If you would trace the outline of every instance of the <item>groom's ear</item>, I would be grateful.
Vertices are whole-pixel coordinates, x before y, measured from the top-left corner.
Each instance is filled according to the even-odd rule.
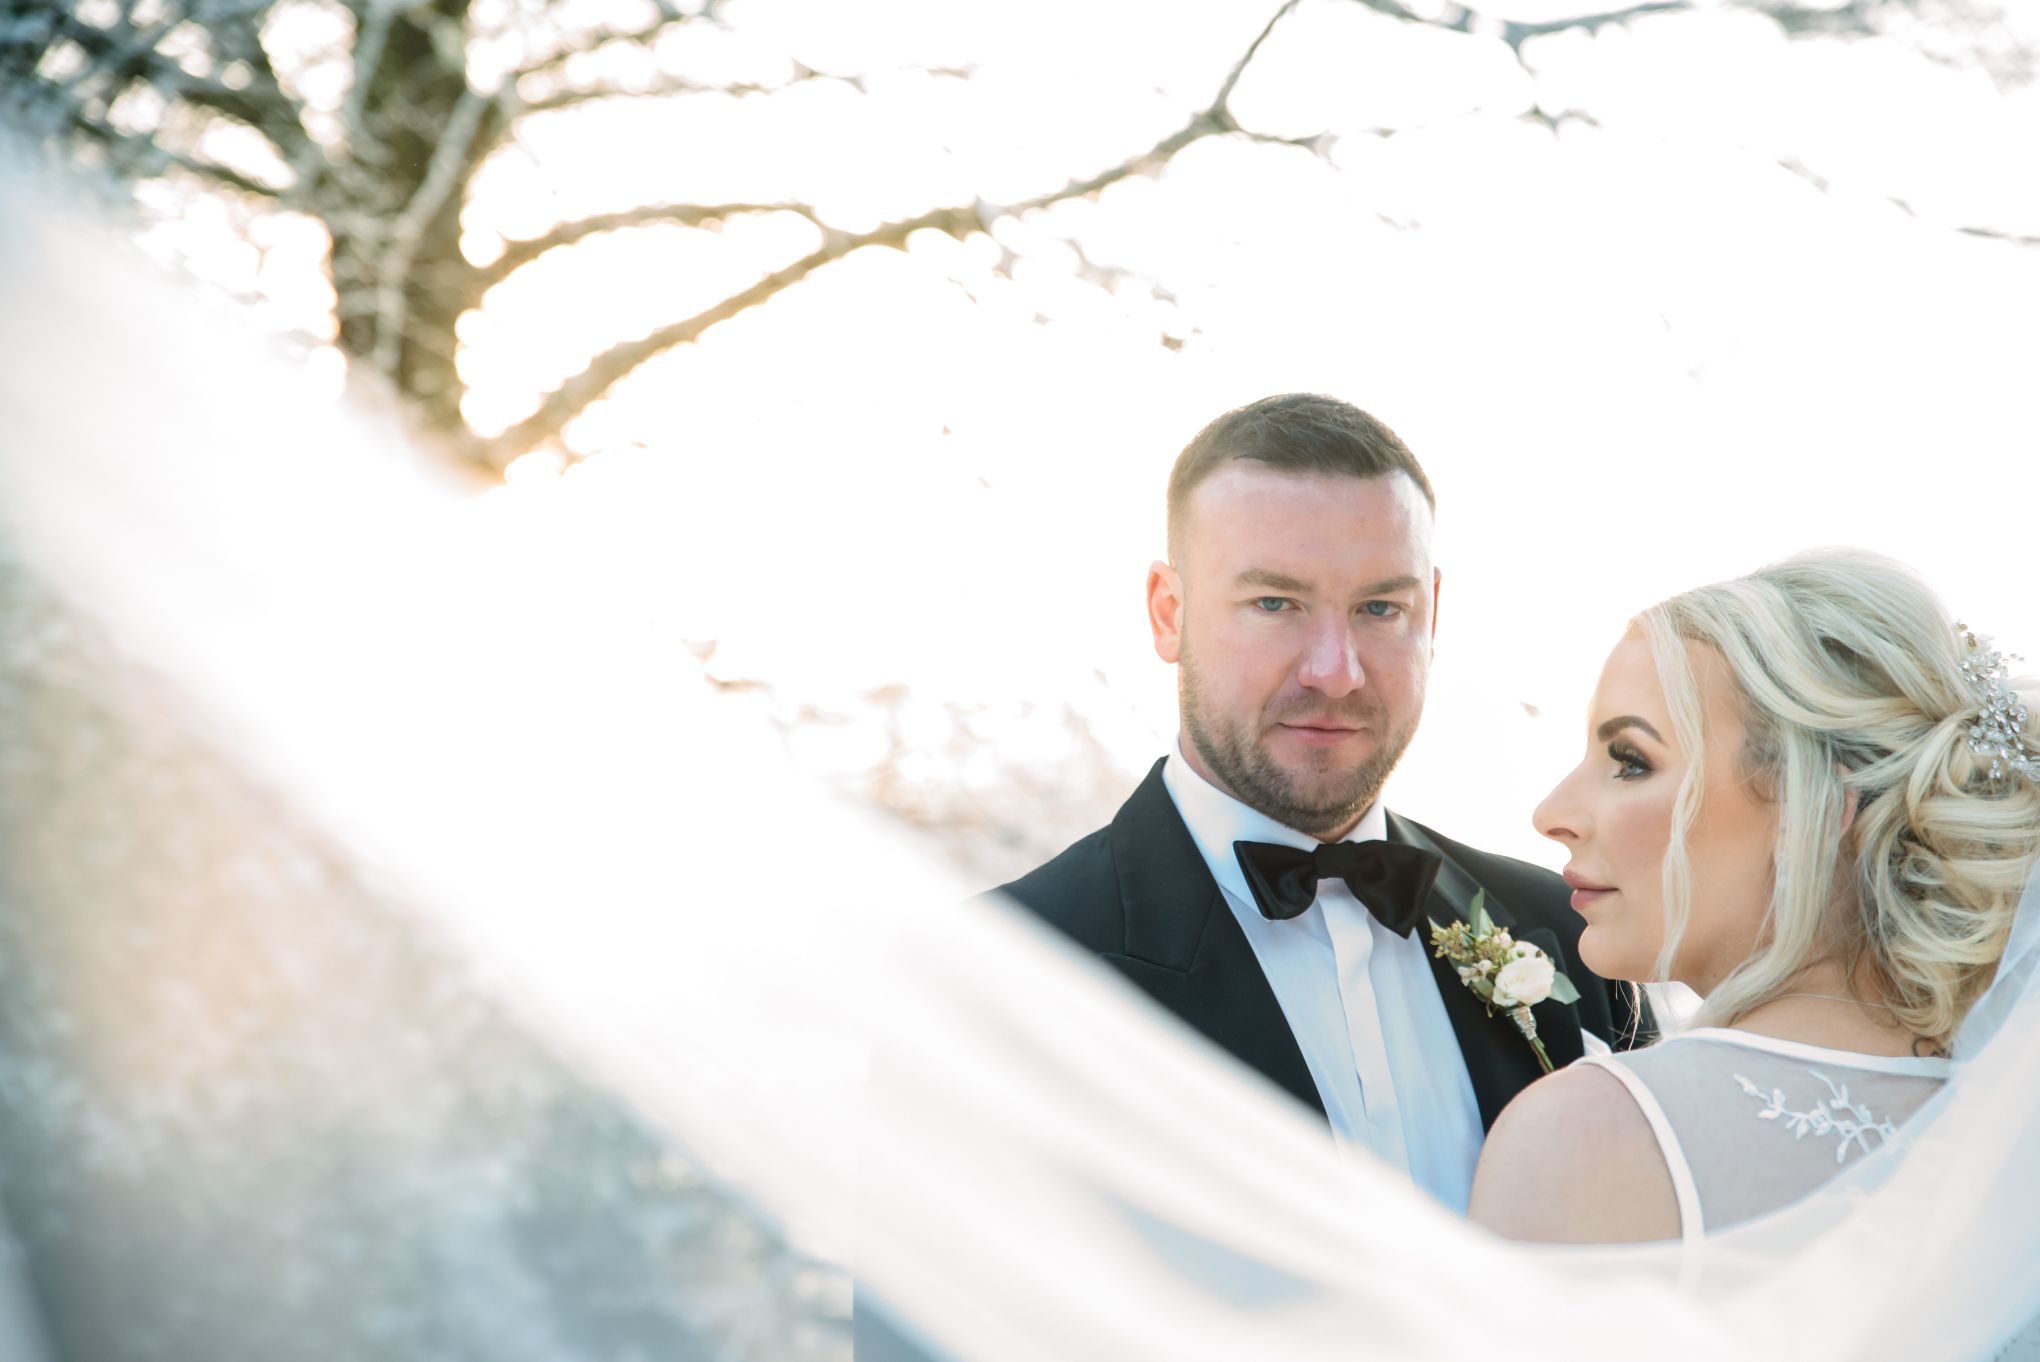
[[[1175,664],[1180,655],[1181,616],[1183,599],[1181,579],[1177,571],[1167,562],[1157,561],[1151,564],[1147,580],[1147,608],[1156,653],[1165,662]]]
[[[1434,567],[1432,589],[1433,595],[1430,625],[1431,638],[1435,643],[1438,621],[1442,582],[1442,572]]]

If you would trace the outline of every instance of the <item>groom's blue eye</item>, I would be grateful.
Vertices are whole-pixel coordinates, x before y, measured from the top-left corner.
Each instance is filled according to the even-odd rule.
[[[1265,613],[1278,613],[1287,607],[1289,603],[1285,598],[1263,597],[1255,600],[1254,604]]]
[[[1394,602],[1382,600],[1368,601],[1363,605],[1362,609],[1375,618],[1391,618],[1402,612],[1402,607]]]

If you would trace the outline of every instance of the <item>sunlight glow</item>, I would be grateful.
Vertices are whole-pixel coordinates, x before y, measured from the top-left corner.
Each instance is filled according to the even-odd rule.
[[[1944,586],[1952,606],[2030,657],[2040,652],[2020,498],[2037,459],[2028,404],[2040,311],[2040,252],[1957,229],[2040,230],[2040,181],[2023,171],[2040,124],[2040,95],[1887,38],[1807,41],[1752,13],[1704,8],[1527,40],[1520,63],[1497,35],[1442,32],[1327,0],[1308,0],[1273,35],[1236,93],[1241,123],[1270,135],[1329,138],[1319,150],[1206,139],[1158,170],[964,240],[922,231],[901,251],[861,251],[644,365],[567,426],[571,469],[550,452],[521,458],[487,509],[598,595],[620,591],[642,620],[715,645],[712,676],[769,689],[775,713],[837,716],[794,746],[846,771],[873,751],[874,694],[905,693],[896,721],[961,706],[990,744],[1054,762],[1067,712],[1083,716],[1130,779],[1174,731],[1173,677],[1149,652],[1139,591],[1161,541],[1161,488],[1175,450],[1217,411],[1272,392],[1316,388],[1356,400],[1402,432],[1441,490],[1438,553],[1447,584],[1429,716],[1391,797],[1475,842],[1550,862],[1526,811],[1567,765],[1599,660],[1629,613],[1659,596],[1818,543],[1859,543],[1904,557]],[[877,26],[840,4],[732,4],[729,33],[683,28],[620,77],[785,82],[801,63],[825,76],[767,95],[601,100],[525,119],[479,179],[464,215],[465,248],[477,263],[579,216],[663,203],[805,203],[834,231],[855,231],[943,204],[1010,203],[1127,158],[1200,108],[1266,16],[1239,6],[1191,16],[1157,2],[1016,12],[926,2]],[[483,435],[503,430],[613,342],[650,333],[770,274],[829,239],[800,213],[777,211],[694,228],[662,222],[593,236],[516,271],[458,326],[467,421]],[[210,278],[266,296],[279,329],[330,301],[301,279],[325,244],[296,225],[232,246],[223,210],[195,204],[152,236]],[[315,55],[343,37],[333,6],[290,8],[298,64],[283,73],[334,109],[345,93]],[[1530,22],[1571,8],[1521,0],[1492,12]],[[931,727],[901,739],[920,762],[940,743]]]

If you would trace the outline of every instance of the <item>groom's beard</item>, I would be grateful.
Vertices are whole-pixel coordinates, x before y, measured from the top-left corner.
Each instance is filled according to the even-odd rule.
[[[1179,691],[1185,729],[1200,758],[1236,798],[1285,826],[1314,835],[1327,835],[1344,829],[1377,800],[1383,786],[1414,736],[1418,716],[1399,729],[1390,728],[1386,713],[1363,691],[1333,703],[1306,693],[1275,701],[1250,724],[1206,709],[1187,632],[1179,656]],[[1378,738],[1375,750],[1351,771],[1297,774],[1281,765],[1260,745],[1259,736],[1280,721],[1309,717],[1365,726]]]

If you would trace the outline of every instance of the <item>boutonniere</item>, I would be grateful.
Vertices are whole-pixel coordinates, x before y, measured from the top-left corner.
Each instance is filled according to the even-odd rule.
[[[1551,997],[1566,1005],[1578,1001],[1579,992],[1544,951],[1532,943],[1515,940],[1507,929],[1498,927],[1486,913],[1483,891],[1477,891],[1471,904],[1470,921],[1443,926],[1431,920],[1431,940],[1436,956],[1451,960],[1462,983],[1487,1005],[1490,1017],[1498,1007],[1505,1012],[1531,1046],[1545,1074],[1554,1069],[1538,1036],[1532,1007]]]

